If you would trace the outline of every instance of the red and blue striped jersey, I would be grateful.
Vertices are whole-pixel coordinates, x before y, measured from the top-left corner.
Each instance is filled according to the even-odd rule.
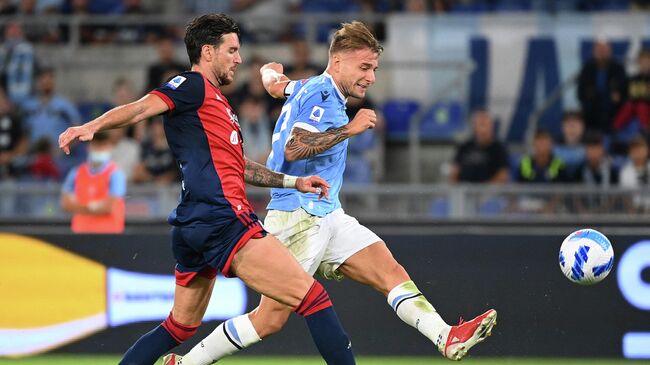
[[[190,71],[181,73],[173,78],[165,85],[150,92],[160,98],[168,105],[169,110],[164,116],[164,125],[167,141],[181,171],[182,177],[182,188],[180,202],[176,209],[169,216],[169,223],[173,225],[183,225],[196,222],[226,224],[236,217],[249,224],[252,209],[246,197],[244,176],[245,166],[242,136],[237,118],[227,100],[216,86],[199,73]]]

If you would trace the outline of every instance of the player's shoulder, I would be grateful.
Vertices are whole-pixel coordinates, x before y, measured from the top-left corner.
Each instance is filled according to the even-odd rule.
[[[176,90],[180,88],[203,88],[205,83],[203,77],[200,73],[193,71],[185,71],[171,77],[167,81],[162,87],[169,89]]]
[[[336,104],[336,91],[330,79],[323,74],[307,79],[307,80],[299,92],[303,95],[298,95],[297,97],[303,104],[324,106],[332,104],[332,105]]]

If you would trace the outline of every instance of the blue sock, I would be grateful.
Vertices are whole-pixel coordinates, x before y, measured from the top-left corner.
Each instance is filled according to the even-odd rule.
[[[129,348],[120,362],[119,365],[153,365],[158,359],[160,357],[179,344],[163,326],[160,325],[138,339],[138,341]]]
[[[313,339],[323,359],[330,365],[355,365],[354,355],[351,348],[351,343],[340,322],[333,308],[328,294],[319,282],[315,281],[314,282],[300,304],[293,310],[304,317],[308,326]]]
[[[308,326],[312,337],[321,355],[328,365],[351,365],[356,364],[352,350],[351,343],[340,322],[332,306],[305,317],[305,319]]]

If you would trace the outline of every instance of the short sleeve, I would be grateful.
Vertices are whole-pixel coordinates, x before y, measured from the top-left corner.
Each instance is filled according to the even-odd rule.
[[[324,132],[342,123],[338,121],[342,116],[336,108],[335,95],[328,98],[334,100],[324,100],[319,91],[313,93],[303,100],[297,113],[293,127],[297,127],[314,132]]]
[[[75,186],[75,180],[77,175],[78,169],[78,167],[76,167],[71,170],[70,171],[66,177],[62,186],[62,192],[68,194],[74,194]]]
[[[149,93],[160,97],[166,103],[170,111],[175,111],[179,113],[198,108],[203,104],[205,92],[205,84],[203,78],[199,73],[193,72],[184,72],[172,78],[165,84],[160,87],[153,90]]]
[[[116,197],[123,198],[126,194],[126,177],[121,169],[116,169],[112,174],[110,178],[109,187],[111,197]]]

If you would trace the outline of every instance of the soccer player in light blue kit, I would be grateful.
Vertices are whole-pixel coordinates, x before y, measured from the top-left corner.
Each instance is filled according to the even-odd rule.
[[[345,112],[347,97],[363,98],[368,87],[375,83],[375,73],[382,48],[366,26],[359,22],[342,25],[335,35],[330,46],[328,67],[323,74],[302,81],[292,81],[282,74],[282,65],[275,63],[264,65],[261,70],[263,82],[268,92],[275,97],[287,97],[272,137],[272,150],[267,163],[267,167],[286,176],[319,174],[331,184],[329,199],[319,199],[316,193],[303,194],[287,189],[273,189],[268,214],[264,223],[265,228],[280,239],[306,271],[312,275],[317,272],[327,278],[339,280],[346,277],[373,287],[387,297],[388,303],[403,321],[416,328],[431,341],[447,359],[461,360],[470,348],[488,336],[496,322],[496,311],[492,309],[470,321],[454,326],[448,326],[411,280],[407,272],[394,258],[384,242],[376,235],[342,210],[338,195],[341,188],[349,138],[374,127],[377,119],[374,111],[362,108],[350,122]],[[254,311],[223,323],[176,364],[191,365],[206,365],[253,344],[281,329],[291,313],[291,309],[267,297],[262,297],[260,304]],[[227,337],[227,329],[244,324],[256,332],[232,344]]]

